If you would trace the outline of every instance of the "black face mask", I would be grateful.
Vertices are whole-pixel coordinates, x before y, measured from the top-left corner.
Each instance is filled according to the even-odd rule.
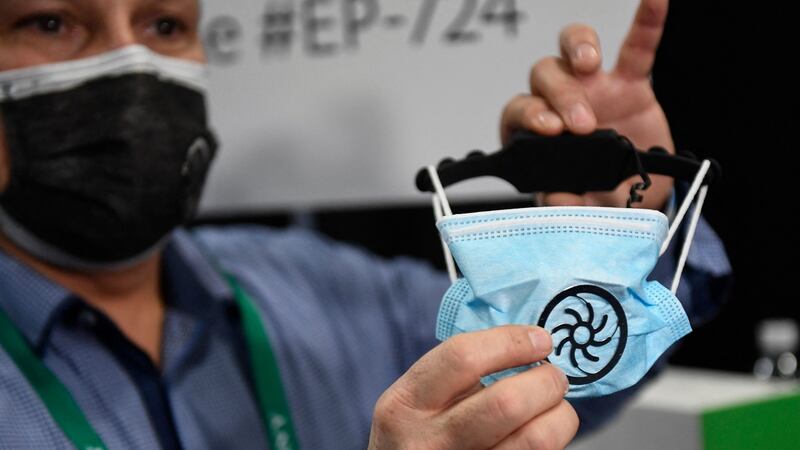
[[[162,74],[136,69],[126,73],[95,77],[74,87],[4,101],[0,96],[0,106],[11,162],[10,183],[0,197],[0,229],[13,242],[35,256],[53,264],[76,269],[111,269],[131,264],[149,256],[175,227],[185,223],[195,214],[208,169],[216,151],[216,142],[207,124],[204,94],[194,87],[165,78]],[[137,47],[133,51],[141,56],[145,50]]]

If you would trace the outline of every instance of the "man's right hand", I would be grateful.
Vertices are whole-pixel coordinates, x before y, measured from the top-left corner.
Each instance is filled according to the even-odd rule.
[[[380,397],[375,408],[369,450],[402,449],[440,450],[449,449],[562,449],[573,439],[578,427],[578,419],[574,409],[563,399],[569,385],[561,369],[547,363],[499,381],[486,388],[479,384],[480,377],[505,369],[541,361],[552,351],[552,340],[543,328],[525,326],[504,326],[488,330],[457,335],[436,347],[418,361]]]
[[[602,69],[599,37],[594,29],[586,25],[577,24],[565,27],[560,34],[561,55],[543,58],[536,63],[530,73],[530,94],[517,96],[508,103],[502,116],[501,136],[504,145],[514,131],[527,129],[542,135],[557,135],[567,131],[577,134],[588,134],[599,128],[610,128],[629,138],[638,148],[646,150],[654,146],[659,146],[674,154],[674,146],[666,117],[653,92],[650,76],[668,12],[668,0],[641,0],[629,32],[620,49],[617,64],[609,71]],[[549,193],[538,200],[545,205],[613,206],[624,207],[632,184],[641,181],[637,175],[622,183],[614,192],[592,192],[581,195],[565,193]],[[644,201],[636,207],[663,209],[672,189],[672,179],[661,175],[652,175],[653,184],[644,195]]]

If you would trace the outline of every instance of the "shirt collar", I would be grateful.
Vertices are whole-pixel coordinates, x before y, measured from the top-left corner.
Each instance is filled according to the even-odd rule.
[[[35,349],[40,349],[48,335],[51,327],[61,314],[80,300],[66,289],[0,250],[0,306]],[[169,305],[190,314],[205,318],[214,316],[220,303],[225,309],[234,304],[232,290],[206,254],[204,254],[186,230],[179,229],[174,232],[163,252],[163,273]]]
[[[200,317],[207,317],[217,311],[218,303],[227,308],[235,303],[232,290],[213,260],[200,246],[198,242],[185,230],[179,228],[173,235],[163,254],[164,281],[167,288],[166,296],[170,305],[178,309]]]
[[[67,290],[6,253],[0,249],[0,305],[18,329],[34,347],[38,348],[48,331],[54,318],[71,304],[72,294]]]

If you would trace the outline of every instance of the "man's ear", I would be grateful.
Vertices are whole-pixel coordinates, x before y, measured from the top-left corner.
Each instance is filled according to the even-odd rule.
[[[8,184],[10,176],[10,166],[9,153],[5,137],[4,124],[2,118],[2,113],[0,113],[0,193],[4,192]]]

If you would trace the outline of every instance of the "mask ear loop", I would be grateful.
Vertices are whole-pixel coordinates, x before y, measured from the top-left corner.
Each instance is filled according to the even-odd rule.
[[[694,237],[701,214],[702,208],[705,201],[708,190],[708,186],[704,186],[700,189],[699,194],[687,233],[683,246],[676,270],[676,274],[671,287],[671,292],[676,295],[681,278],[682,273],[684,269]]]
[[[436,193],[432,197],[432,201],[435,218],[437,222],[444,217],[452,215],[452,211],[449,203],[447,199],[437,171],[433,166],[428,166],[427,170]],[[443,239],[440,239],[441,242],[448,274],[451,282],[457,281],[457,273],[454,260],[448,246]]]
[[[708,190],[708,186],[703,186],[702,183],[706,176],[710,168],[711,164],[709,160],[704,160],[687,194],[670,227],[667,238],[661,248],[660,255],[665,253],[687,213],[693,201],[695,205],[690,221],[686,236],[682,247],[671,288],[671,293],[676,294],[679,285],[682,273],[684,269],[693,240],[707,194]]]

